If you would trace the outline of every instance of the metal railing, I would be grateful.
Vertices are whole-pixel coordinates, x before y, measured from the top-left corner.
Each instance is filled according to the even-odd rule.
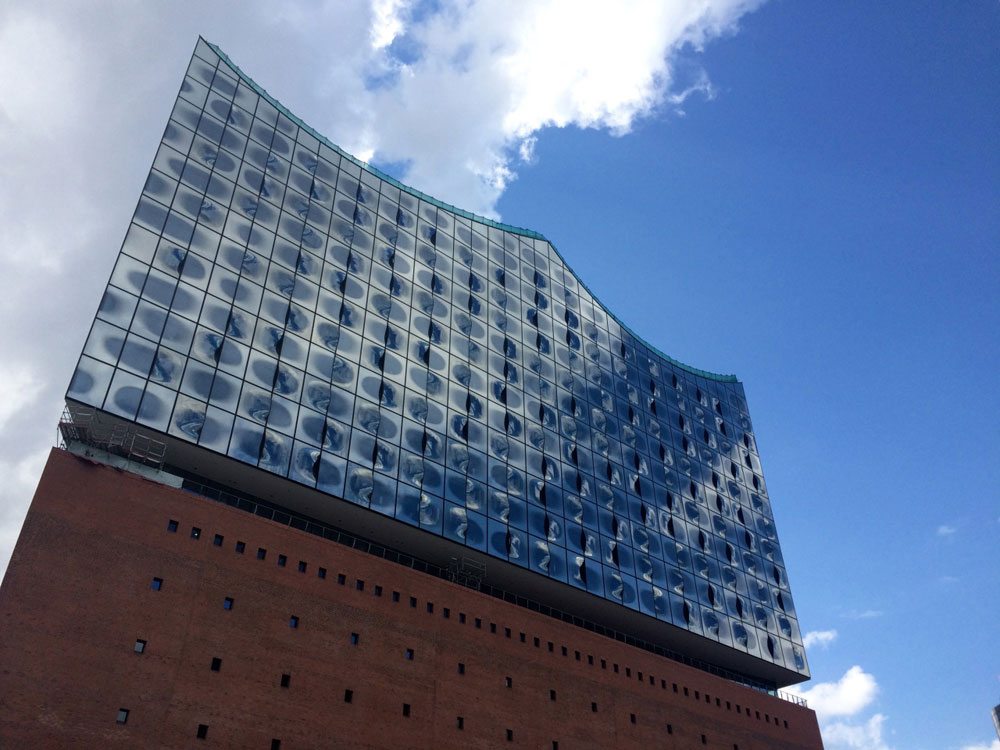
[[[72,410],[65,408],[59,422],[57,437],[63,447],[73,442],[91,446],[158,469],[163,469],[166,453],[165,443],[137,430],[134,425],[120,422],[110,422],[102,420],[98,411],[90,407],[74,406]]]

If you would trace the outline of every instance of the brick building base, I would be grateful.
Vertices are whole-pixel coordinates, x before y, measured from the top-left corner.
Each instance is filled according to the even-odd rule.
[[[188,747],[289,748],[701,748],[755,750],[823,748],[815,715],[809,709],[410,568],[61,450],[52,450],[0,591],[0,748]]]

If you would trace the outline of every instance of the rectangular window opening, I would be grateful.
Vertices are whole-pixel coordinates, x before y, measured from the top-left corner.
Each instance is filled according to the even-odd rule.
[[[304,561],[299,561],[298,564],[298,571],[301,573],[305,573],[307,569],[307,563]]]
[[[236,553],[240,554],[244,554],[245,550],[245,542],[241,541],[237,541],[235,545],[235,549]]]
[[[157,577],[153,577],[151,585],[152,590],[158,591],[162,589],[163,579]]]
[[[464,729],[464,718],[460,716],[456,717],[456,725],[457,729],[462,730]]]
[[[357,633],[351,633],[350,639],[350,643],[353,645],[357,645],[359,642],[359,634]]]
[[[408,660],[413,660],[414,656],[414,650],[410,648],[407,648],[405,652],[405,658]]]
[[[463,663],[458,663],[458,665],[457,670],[459,675],[465,674],[465,664]]]
[[[256,558],[259,560],[263,560],[266,558],[267,550],[264,548],[258,548]]]
[[[168,532],[176,532],[179,526],[178,521],[174,520],[169,520],[167,528]]]
[[[327,570],[323,567],[319,567],[317,571],[317,575],[319,579],[324,579],[326,578]]]
[[[346,689],[344,695],[344,703],[351,703],[353,699],[353,691],[349,689]]]
[[[214,672],[219,672],[221,668],[221,658],[217,657],[213,657],[211,661],[210,670]]]
[[[278,555],[277,565],[281,567],[285,567],[287,562],[287,556],[283,554]]]
[[[199,739],[206,739],[208,731],[208,725],[199,724],[197,730],[196,737]]]
[[[356,579],[356,590],[360,591],[364,591],[365,584],[364,580],[360,579]]]
[[[346,577],[343,573],[337,575],[337,583],[340,585],[344,585],[346,581]]]
[[[146,645],[147,641],[140,639],[136,639],[134,646],[134,652],[140,654],[144,652]]]
[[[192,539],[200,539],[201,533],[201,529],[197,527],[192,527],[190,535]]]
[[[591,711],[595,713],[598,711],[597,703],[595,702],[591,702]]]
[[[299,617],[292,615],[289,619],[289,624],[292,629],[298,628],[299,622]]]
[[[213,546],[222,546],[224,539],[223,535],[219,534],[215,534],[213,541]]]
[[[227,597],[224,600],[223,606],[224,610],[230,610],[233,608],[234,602],[233,598]]]
[[[288,688],[290,684],[290,675],[286,673],[281,675],[280,684],[280,688]]]
[[[405,718],[410,716],[410,704],[406,703],[403,703],[402,710],[402,714]]]
[[[119,708],[117,715],[117,723],[123,724],[127,723],[129,712],[129,710],[124,708]]]

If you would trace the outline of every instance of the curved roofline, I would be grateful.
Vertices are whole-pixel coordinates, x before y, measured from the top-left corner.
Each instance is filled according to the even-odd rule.
[[[574,270],[554,244],[539,232],[501,222],[475,214],[435,198],[405,184],[342,149],[302,120],[283,105],[237,66],[220,47],[199,37],[206,44],[249,86],[278,110],[325,145],[360,168],[417,198],[470,220],[504,231],[547,242],[577,281],[591,296],[608,316],[632,336],[653,352],[673,365],[691,374],[713,380],[724,382],[740,382],[735,375],[715,373],[690,366],[671,357],[652,345],[625,323],[605,305]]]

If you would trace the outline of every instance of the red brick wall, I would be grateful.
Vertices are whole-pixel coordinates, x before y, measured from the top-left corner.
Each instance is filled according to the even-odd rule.
[[[202,746],[196,738],[199,723],[209,726],[204,746],[266,749],[278,738],[282,748],[490,748],[507,746],[507,730],[513,730],[513,746],[536,748],[664,748],[769,749],[823,747],[813,711],[431,576],[55,449],[42,477],[0,593],[0,747]],[[115,723],[119,707],[129,709],[127,724]],[[148,642],[143,654],[133,652],[136,638]],[[164,579],[161,591],[150,589],[154,576]],[[209,669],[214,656],[222,660],[219,672]],[[291,675],[288,688],[279,687],[282,674]],[[235,600],[229,612],[222,606],[226,596]],[[255,557],[259,546],[267,549],[266,560]],[[246,544],[244,555],[234,551],[238,540]],[[177,532],[167,532],[169,520],[178,521]]]

